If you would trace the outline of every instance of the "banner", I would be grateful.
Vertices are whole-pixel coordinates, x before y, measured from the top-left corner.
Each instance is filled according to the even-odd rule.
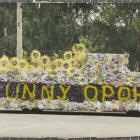
[[[22,83],[10,82],[12,83],[6,82],[0,82],[0,97],[13,98],[17,99],[20,98],[24,100],[32,100],[39,99],[43,100],[43,99],[47,98],[51,100],[57,99],[58,100],[68,100],[71,102],[82,102],[86,100],[87,101],[102,101],[100,102],[106,101],[117,100],[122,101],[126,101],[132,99],[139,101],[140,99],[140,87],[130,87],[128,86],[114,87],[110,85],[95,85],[91,84],[82,86],[80,85],[60,85],[62,84],[49,85],[38,83],[30,84],[32,83]]]

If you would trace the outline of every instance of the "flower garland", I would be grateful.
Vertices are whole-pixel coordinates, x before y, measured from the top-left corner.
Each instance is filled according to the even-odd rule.
[[[121,112],[136,111],[140,112],[140,102],[136,102],[132,100],[124,101],[126,102],[114,100],[110,101],[98,102],[100,101],[84,101],[83,103],[73,102],[69,102],[68,100],[62,101],[64,100],[48,100],[50,99],[37,100],[29,101],[31,100],[26,101],[19,99],[18,99],[0,98],[0,110],[19,110],[21,111],[25,109],[32,110],[32,109],[49,110],[68,111],[72,111],[95,112]]]

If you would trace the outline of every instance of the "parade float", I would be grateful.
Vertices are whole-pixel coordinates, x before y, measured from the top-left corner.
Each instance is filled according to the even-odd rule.
[[[80,44],[74,44],[71,50],[64,52],[63,58],[56,55],[51,57],[47,55],[41,55],[40,51],[34,50],[32,51],[30,57],[25,57],[21,59],[16,57],[10,58],[4,55],[0,59],[0,111],[9,110],[20,111],[27,110],[31,110],[35,109],[45,111],[58,111],[72,112],[76,111],[81,112],[122,112],[135,111],[140,112],[140,72],[135,72],[128,69],[129,58],[129,54],[110,54],[92,53],[87,50],[84,44],[78,43]]]

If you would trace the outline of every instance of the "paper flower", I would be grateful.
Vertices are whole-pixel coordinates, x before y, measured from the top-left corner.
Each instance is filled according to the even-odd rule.
[[[62,71],[64,69],[62,67],[64,60],[60,58],[57,58],[55,61],[56,67],[56,71]]]
[[[84,53],[77,53],[79,54],[74,54],[73,56],[73,60],[78,61],[84,61],[86,57],[86,54]]]
[[[30,57],[31,57],[31,61],[34,62],[39,61],[41,57],[41,55],[39,51],[35,50],[33,50]]]
[[[43,68],[44,69],[49,69],[50,61],[50,60],[49,56],[45,55],[44,54],[41,58],[41,65]]]
[[[19,70],[26,71],[28,71],[29,67],[29,66],[28,62],[24,59],[20,59],[19,62]]]
[[[64,60],[71,60],[72,58],[72,51],[66,51],[64,54]]]
[[[86,48],[84,44],[80,43],[76,44],[75,43],[72,49],[73,53],[75,54],[86,53]]]
[[[52,79],[56,79],[56,73],[54,71],[50,71],[48,74],[48,77]]]
[[[57,58],[56,60],[52,60],[50,64],[50,67],[51,71],[56,71],[57,69]]]
[[[32,72],[39,71],[41,68],[39,62],[35,62],[29,65],[29,71]]]
[[[71,61],[63,61],[62,65],[62,69],[65,71],[69,72],[72,67],[72,65]]]
[[[10,59],[10,69],[13,70],[18,70],[19,66],[19,59],[16,57],[14,57]]]
[[[4,54],[0,60],[0,71],[9,71],[9,63],[10,65],[9,58],[5,55]]]

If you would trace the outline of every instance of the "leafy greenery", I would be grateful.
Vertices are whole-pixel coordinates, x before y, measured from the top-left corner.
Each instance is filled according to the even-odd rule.
[[[62,55],[63,51],[70,49],[74,43],[80,42],[84,42],[90,51],[94,52],[111,53],[123,53],[128,52],[130,55],[130,69],[140,71],[140,9],[140,4],[77,4],[66,4],[23,4],[23,47],[25,51],[29,54],[32,49],[38,49],[42,54],[47,53],[48,55],[52,55],[55,53]],[[16,53],[16,4],[0,4],[0,56],[6,54],[13,57]]]
[[[4,54],[7,54],[8,56],[12,56],[16,55],[16,4],[0,4],[0,56]]]

